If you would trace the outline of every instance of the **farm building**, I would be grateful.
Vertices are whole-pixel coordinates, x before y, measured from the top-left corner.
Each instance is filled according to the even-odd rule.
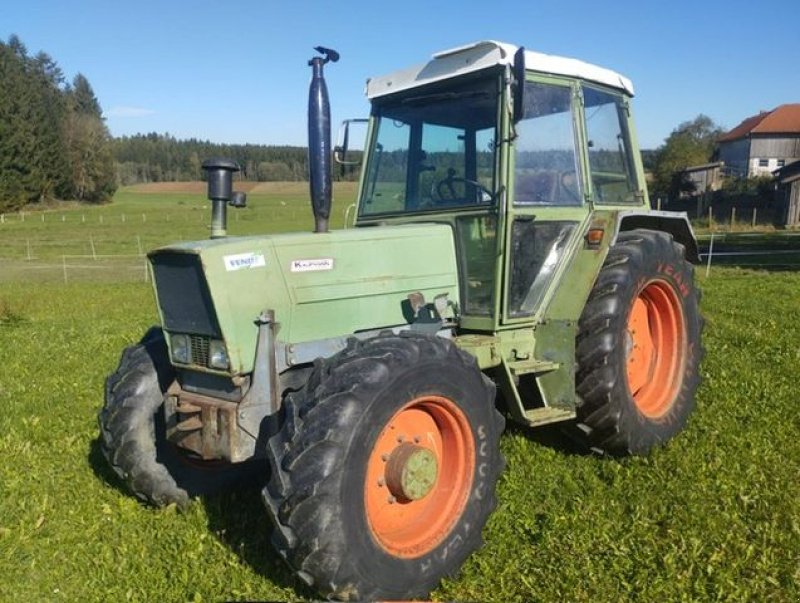
[[[693,191],[690,193],[682,193],[681,196],[691,196],[716,191],[721,189],[723,162],[715,162],[706,164],[688,167],[683,171],[684,179],[693,185]]]
[[[800,103],[782,105],[770,111],[765,111],[747,118],[734,128],[722,136],[718,141],[718,157],[725,165],[730,175],[742,177],[750,177],[764,175],[771,175],[773,171],[800,159]]]
[[[800,226],[800,160],[781,168],[775,171],[775,178],[779,185],[778,192],[778,198],[782,200],[785,208],[784,215],[784,226]]]

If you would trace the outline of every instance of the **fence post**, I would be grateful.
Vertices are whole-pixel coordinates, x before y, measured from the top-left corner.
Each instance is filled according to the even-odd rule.
[[[753,208],[752,217],[752,228],[755,228],[756,225],[757,209],[756,207]]]
[[[90,245],[92,253],[93,260],[97,261],[97,257],[95,247],[92,236],[90,236]]]
[[[707,261],[706,274],[706,278],[708,278],[710,273],[710,269],[712,258],[713,252],[714,234],[712,231],[710,241]]]
[[[730,231],[734,231],[733,230],[735,226],[736,214],[736,208],[734,205],[731,210],[731,216],[729,228]]]
[[[143,255],[142,249],[141,240],[139,235],[136,236],[137,243],[138,255],[141,256]]]
[[[4,214],[0,214],[0,223],[5,223],[5,218]]]
[[[26,239],[27,253],[27,260],[30,261],[32,260],[31,247],[30,243],[30,239]]]
[[[657,210],[660,211],[661,209],[661,196],[657,197]]]
[[[710,231],[713,232],[713,208],[710,204],[708,210],[708,226]]]
[[[67,273],[66,256],[62,255],[63,274],[64,278],[64,282],[65,284],[68,282]]]

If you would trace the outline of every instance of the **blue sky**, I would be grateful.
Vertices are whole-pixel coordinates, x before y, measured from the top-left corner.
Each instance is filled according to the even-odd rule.
[[[343,118],[365,116],[369,109],[363,93],[366,78],[425,61],[435,52],[481,39],[501,40],[542,52],[575,57],[619,71],[633,80],[637,95],[634,105],[642,148],[656,148],[677,124],[704,113],[728,129],[760,110],[800,100],[800,69],[797,65],[800,1],[770,4],[739,0],[685,1],[576,0],[572,2],[489,0],[316,1],[206,1],[27,0],[6,2],[0,12],[0,39],[17,33],[32,54],[43,49],[58,62],[68,79],[81,71],[91,82],[114,136],[153,131],[220,142],[305,145],[306,95],[310,71],[306,64],[317,44],[339,50],[342,60],[326,68],[334,126]]]

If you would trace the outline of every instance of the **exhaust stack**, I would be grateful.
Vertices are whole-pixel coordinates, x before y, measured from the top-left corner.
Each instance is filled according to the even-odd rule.
[[[314,49],[324,56],[313,57],[308,63],[313,69],[309,92],[308,116],[310,191],[315,223],[315,233],[327,233],[332,199],[331,131],[329,98],[322,67],[328,62],[335,62],[339,60],[339,54],[334,50],[319,46]]]

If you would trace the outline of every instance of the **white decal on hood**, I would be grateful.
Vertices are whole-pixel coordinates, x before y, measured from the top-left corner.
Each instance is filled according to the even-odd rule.
[[[225,267],[227,271],[232,271],[262,267],[266,265],[265,257],[262,253],[250,252],[251,253],[246,253],[224,256]]]
[[[313,259],[292,260],[290,267],[291,272],[300,272],[323,271],[332,270],[334,266],[334,258],[319,258]]]

